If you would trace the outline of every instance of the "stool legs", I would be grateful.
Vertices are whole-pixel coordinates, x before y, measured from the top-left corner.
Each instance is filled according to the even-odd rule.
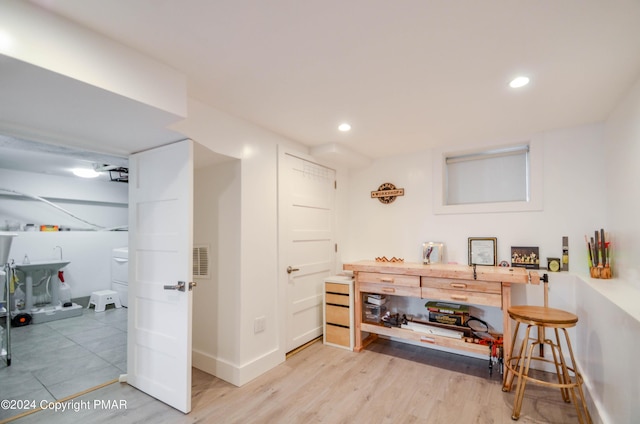
[[[574,403],[579,420],[582,424],[582,415],[576,399],[575,390],[577,388],[579,398],[582,404],[582,411],[584,414],[585,423],[591,423],[592,421],[586,405],[585,397],[582,388],[582,376],[578,371],[569,336],[566,329],[562,328],[570,355],[571,362],[575,376],[576,381],[575,385],[570,386],[571,389],[572,399]],[[565,366],[565,374],[567,379],[566,383],[570,383],[570,378],[568,372],[570,368]],[[556,339],[558,336],[558,331],[556,328]]]
[[[528,324],[518,353],[514,350],[520,322],[516,321],[516,326],[513,339],[510,358],[506,358],[505,365],[506,370],[503,382],[503,391],[510,391],[514,377],[518,377],[512,415],[512,420],[517,420],[520,416],[526,384],[530,381],[543,385],[559,388],[563,399],[566,403],[573,402],[576,409],[579,422],[583,424],[592,422],[586,404],[582,386],[582,376],[578,371],[568,333],[565,328],[561,328],[569,351],[570,365],[566,363],[563,351],[558,328],[554,328],[555,338],[555,343],[551,340],[544,337],[536,339],[530,338],[530,331],[533,324]],[[553,363],[556,371],[557,383],[543,381],[529,376],[530,364],[535,360]],[[549,344],[554,361],[534,355],[534,347],[543,345]],[[539,334],[545,328],[537,325]],[[574,381],[571,377],[570,370],[574,373]]]
[[[518,356],[517,364],[515,369],[518,379],[512,414],[512,419],[516,420],[519,418],[522,405],[527,378],[529,370],[532,353],[536,343],[531,343],[527,350],[527,345],[529,340],[531,325],[528,325],[525,332],[525,336],[521,347]],[[522,355],[525,351],[529,352],[523,358]],[[522,359],[522,364],[519,363]]]
[[[563,386],[560,389],[561,391],[562,397],[565,402],[570,402],[569,393],[569,389],[564,386],[566,384],[571,384],[571,379],[566,364],[562,350],[559,336],[558,329],[554,329],[556,339],[558,354],[556,357],[556,350],[552,348],[552,350],[558,383]]]
[[[503,384],[502,391],[507,392],[511,390],[512,385],[514,376],[514,372],[510,366],[510,358],[505,358],[505,371],[503,379]],[[512,357],[513,357],[515,350],[514,350],[519,329],[520,323],[519,321],[516,321],[516,325],[512,339],[510,350]],[[520,365],[520,359],[521,355],[518,355],[516,365],[512,368],[517,369]],[[519,352],[522,352],[523,347],[521,347]]]

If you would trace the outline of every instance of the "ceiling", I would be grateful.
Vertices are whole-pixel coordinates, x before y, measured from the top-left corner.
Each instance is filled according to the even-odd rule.
[[[507,0],[404,1],[374,0],[334,0],[312,1],[274,0],[32,0],[29,1],[140,51],[185,73],[190,97],[311,147],[334,143],[373,159],[393,154],[408,153],[446,145],[521,140],[536,132],[603,121],[640,75],[640,0],[541,0],[526,2]],[[516,91],[508,87],[509,80],[519,75],[530,76],[531,84]],[[340,133],[336,127],[345,120],[353,126],[349,133]]]

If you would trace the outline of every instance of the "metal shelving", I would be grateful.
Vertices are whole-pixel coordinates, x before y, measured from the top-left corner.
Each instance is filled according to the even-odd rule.
[[[0,341],[0,355],[5,362],[7,366],[11,366],[11,318],[9,310],[9,300],[10,294],[9,290],[10,286],[10,278],[9,267],[5,265],[3,269],[0,269],[0,278],[4,286],[4,290],[2,290],[2,298],[0,298],[0,330],[1,334]]]

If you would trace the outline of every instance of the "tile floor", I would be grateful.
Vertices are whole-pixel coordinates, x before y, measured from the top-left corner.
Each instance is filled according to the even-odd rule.
[[[51,401],[64,398],[117,378],[126,372],[127,328],[127,308],[116,309],[112,308],[102,312],[96,312],[92,309],[85,309],[82,316],[11,329],[12,362],[8,368],[4,361],[0,361],[0,399],[21,400]],[[0,421],[23,412],[0,409]]]

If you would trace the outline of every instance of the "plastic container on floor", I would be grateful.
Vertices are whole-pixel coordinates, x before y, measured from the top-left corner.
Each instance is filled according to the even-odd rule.
[[[62,305],[68,304],[71,303],[71,290],[68,284],[64,282],[60,282],[59,293],[59,299]]]

